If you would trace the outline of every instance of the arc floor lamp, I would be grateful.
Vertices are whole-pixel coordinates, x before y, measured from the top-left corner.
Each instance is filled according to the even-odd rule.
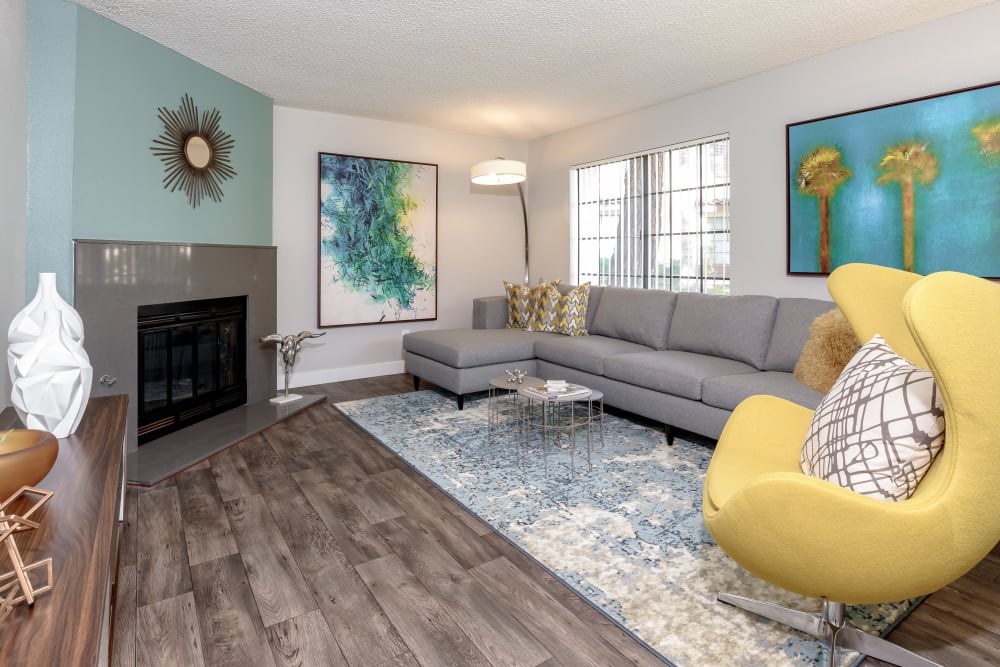
[[[524,284],[529,285],[529,249],[528,226],[523,188],[522,184],[526,179],[526,164],[520,161],[501,158],[479,162],[471,167],[471,182],[480,185],[494,186],[516,184],[520,198],[524,225],[524,257],[525,267]]]

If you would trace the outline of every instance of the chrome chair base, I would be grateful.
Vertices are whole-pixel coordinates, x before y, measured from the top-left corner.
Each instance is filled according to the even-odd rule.
[[[721,592],[716,598],[720,601],[778,622],[810,635],[824,642],[829,650],[829,667],[836,667],[836,647],[852,650],[877,659],[904,667],[943,667],[937,663],[893,643],[849,625],[845,621],[845,604],[824,601],[820,614],[797,610],[771,603]]]

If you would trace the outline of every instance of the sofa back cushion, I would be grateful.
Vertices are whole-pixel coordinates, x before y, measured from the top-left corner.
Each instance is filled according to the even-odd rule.
[[[660,290],[649,290],[633,288],[605,287],[592,324],[589,328],[590,333],[628,341],[644,345],[659,350],[667,349],[667,334],[677,300],[677,293]]]
[[[831,301],[806,298],[779,298],[777,311],[763,370],[793,372],[809,334],[810,327],[815,318],[831,310],[836,305]]]
[[[755,295],[726,296],[695,293],[679,293],[669,332],[668,349],[681,350],[722,357],[744,362],[758,369],[763,369],[774,322],[778,301],[775,297]]]

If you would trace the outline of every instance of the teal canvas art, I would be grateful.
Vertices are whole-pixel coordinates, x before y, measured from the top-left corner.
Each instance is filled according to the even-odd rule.
[[[787,125],[787,269],[789,274],[827,274],[841,264],[861,262],[883,265],[923,274],[944,270],[960,271],[988,278],[1000,277],[1000,82]]]
[[[437,165],[325,153],[319,153],[319,254],[318,327],[329,327],[436,319]]]

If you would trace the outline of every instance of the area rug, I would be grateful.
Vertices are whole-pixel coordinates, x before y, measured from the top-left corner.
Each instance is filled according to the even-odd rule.
[[[666,445],[663,432],[611,414],[605,417],[603,446],[595,429],[591,471],[586,467],[586,437],[578,437],[572,459],[568,437],[550,443],[545,457],[537,442],[525,450],[522,439],[509,429],[490,430],[485,398],[466,402],[464,411],[456,410],[454,399],[432,390],[335,404],[337,408],[414,468],[597,607],[602,612],[674,665],[826,665],[826,647],[809,637],[716,601],[717,592],[723,591],[815,611],[819,602],[783,591],[750,575],[714,544],[700,517],[702,480],[712,453],[710,447],[677,439],[672,447]],[[849,621],[867,631],[884,636],[918,601],[898,603],[848,608]],[[837,656],[840,665],[856,664],[862,656],[845,651]]]

